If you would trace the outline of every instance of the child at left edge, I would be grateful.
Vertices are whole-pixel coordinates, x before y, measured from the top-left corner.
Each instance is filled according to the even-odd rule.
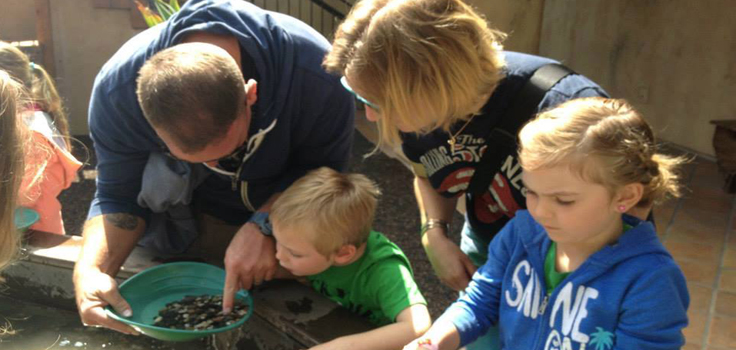
[[[31,62],[28,56],[12,44],[0,41],[0,70],[4,70],[13,78],[23,84],[29,101],[22,104],[19,113],[24,123],[20,127],[28,130],[29,138],[23,141],[25,169],[19,191],[19,205],[39,212],[40,220],[31,226],[32,230],[65,235],[61,206],[58,197],[62,191],[70,187],[82,165],[72,154],[67,116],[53,79],[41,65]]]
[[[343,174],[329,168],[323,167],[310,172],[290,186],[274,203],[269,214],[276,243],[276,256],[281,266],[297,277],[305,277],[314,289],[332,300],[354,312],[369,319],[378,328],[362,333],[344,336],[316,346],[311,350],[344,349],[395,350],[422,334],[430,327],[431,320],[425,301],[414,280],[408,259],[398,247],[381,234],[371,229],[379,192],[377,186],[365,176],[358,174]]]

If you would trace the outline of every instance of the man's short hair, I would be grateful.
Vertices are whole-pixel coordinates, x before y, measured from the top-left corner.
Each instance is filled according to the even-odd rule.
[[[271,209],[270,216],[271,220],[280,227],[286,227],[305,235],[319,253],[325,256],[337,252],[344,244],[351,244],[357,247],[366,242],[370,233],[380,190],[375,183],[362,174],[345,174],[326,167],[322,167],[311,172],[295,182],[276,200]]]
[[[214,45],[202,43],[183,43],[158,52],[147,61],[140,70],[137,82],[137,96],[144,115],[151,125],[168,133],[180,149],[187,153],[199,151],[225,135],[232,123],[245,107],[244,78],[234,59],[223,49]]]

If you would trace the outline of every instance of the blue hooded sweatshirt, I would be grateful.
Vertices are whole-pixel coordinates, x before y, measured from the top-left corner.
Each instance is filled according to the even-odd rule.
[[[241,224],[273,194],[283,190],[309,170],[322,166],[343,170],[347,167],[352,142],[354,110],[353,97],[340,85],[339,78],[326,73],[321,67],[322,59],[330,48],[328,41],[305,23],[286,15],[263,10],[245,1],[209,0],[190,0],[172,18],[133,37],[104,65],[96,78],[91,97],[89,112],[90,133],[94,143],[97,159],[97,189],[88,217],[106,213],[125,212],[147,219],[150,212],[135,202],[141,188],[142,174],[150,153],[164,150],[164,144],[143,116],[135,91],[138,72],[145,61],[158,52],[181,42],[184,36],[197,30],[235,36],[239,43],[246,72],[246,59],[250,59],[255,67],[245,79],[254,78],[258,83],[258,99],[254,106],[249,132],[249,148],[255,150],[241,168],[237,178],[213,173],[195,190],[194,199],[203,210],[231,224]]]
[[[625,215],[624,222],[634,227],[625,232],[615,244],[606,246],[592,255],[555,288],[549,297],[545,293],[544,260],[551,242],[542,226],[535,222],[527,210],[519,210],[514,217],[493,240],[489,248],[489,261],[477,271],[464,295],[443,314],[440,320],[452,322],[459,332],[462,345],[468,344],[485,333],[491,324],[499,324],[501,348],[510,349],[540,350],[565,349],[573,350],[650,349],[679,349],[685,344],[682,330],[687,324],[688,293],[684,275],[660,242],[651,223]]]

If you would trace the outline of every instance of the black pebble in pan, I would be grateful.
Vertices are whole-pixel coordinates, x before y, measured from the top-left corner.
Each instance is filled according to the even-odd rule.
[[[248,311],[248,306],[236,300],[232,311],[227,315],[222,315],[222,296],[202,295],[200,296],[185,296],[182,300],[169,303],[164,307],[154,319],[154,326],[173,329],[196,330],[208,330],[227,326],[236,322],[246,315]]]

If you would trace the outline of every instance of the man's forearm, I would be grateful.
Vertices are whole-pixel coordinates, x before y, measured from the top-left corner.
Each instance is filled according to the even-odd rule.
[[[96,268],[111,276],[115,276],[133,249],[144,230],[145,224],[141,218],[126,213],[103,214],[91,219],[86,223],[83,232],[83,247],[75,268]]]

